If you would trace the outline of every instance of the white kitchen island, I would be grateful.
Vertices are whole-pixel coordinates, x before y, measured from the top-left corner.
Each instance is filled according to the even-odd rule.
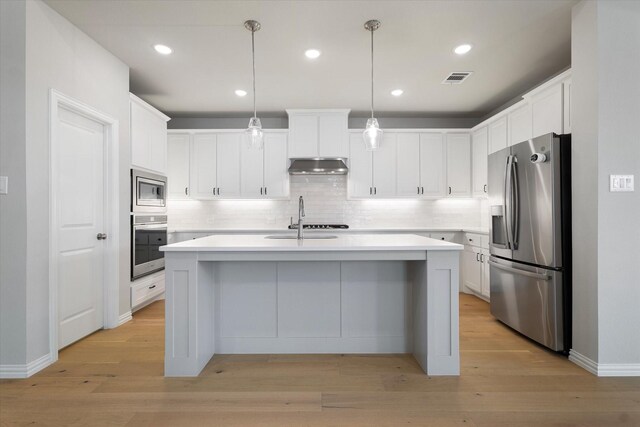
[[[458,265],[460,245],[415,235],[377,234],[339,235],[333,239],[313,239],[319,233],[305,232],[305,240],[270,238],[265,235],[216,235],[164,246],[166,266],[166,301],[165,376],[197,376],[215,354],[282,353],[412,353],[425,372],[430,375],[459,375],[458,298]]]

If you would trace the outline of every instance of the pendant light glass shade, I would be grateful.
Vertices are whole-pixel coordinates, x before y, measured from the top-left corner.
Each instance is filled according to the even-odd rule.
[[[373,33],[381,26],[380,21],[376,20],[369,20],[364,24],[364,28],[371,33],[371,116],[367,121],[363,136],[366,151],[374,151],[378,149],[382,140],[383,132],[380,128],[377,120],[374,116],[374,46]]]
[[[260,119],[256,117],[251,117],[248,128],[245,130],[244,135],[245,142],[248,148],[260,150],[263,149],[264,134],[262,128]]]
[[[379,126],[377,119],[373,118],[368,118],[366,126],[363,135],[366,151],[374,151],[378,149],[380,145],[383,135],[383,130]]]
[[[244,138],[248,148],[253,149],[262,150],[263,148],[264,134],[262,128],[260,119],[256,117],[256,109],[255,58],[255,43],[254,36],[256,31],[260,30],[261,24],[254,20],[249,20],[244,23],[245,28],[251,31],[252,41],[252,60],[253,82],[253,108],[254,116],[250,119],[248,127],[244,133]]]

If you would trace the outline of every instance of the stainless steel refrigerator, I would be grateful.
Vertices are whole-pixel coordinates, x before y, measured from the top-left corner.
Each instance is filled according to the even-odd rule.
[[[570,135],[557,135],[552,133],[513,145],[489,156],[488,183],[490,214],[490,296],[491,313],[499,320],[517,331],[555,351],[568,353],[571,345],[571,188]]]

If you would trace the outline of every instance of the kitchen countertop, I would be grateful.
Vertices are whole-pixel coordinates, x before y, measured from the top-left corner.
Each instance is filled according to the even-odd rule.
[[[359,228],[339,229],[317,230],[305,230],[305,232],[310,231],[318,231],[344,234],[342,233],[391,233],[395,232],[404,233],[417,232],[415,233],[428,232],[465,232],[489,235],[489,228],[471,227],[458,228],[450,227],[443,228],[435,227],[430,228],[426,227],[409,227],[405,228],[399,227],[395,228],[391,227],[381,227],[379,228]],[[178,228],[169,228],[168,233],[222,233],[227,234],[240,233],[244,234],[251,233],[259,234],[270,233],[282,233],[294,231],[284,228],[191,228]]]
[[[458,251],[463,249],[462,245],[415,235],[399,234],[343,234],[334,239],[312,239],[313,234],[321,234],[316,231],[305,231],[305,238],[302,242],[295,239],[266,239],[267,234],[234,234],[214,235],[163,246],[159,250],[166,252],[236,252],[249,251],[253,252],[314,251]],[[322,232],[323,236],[336,230]],[[295,230],[289,230],[294,236]]]

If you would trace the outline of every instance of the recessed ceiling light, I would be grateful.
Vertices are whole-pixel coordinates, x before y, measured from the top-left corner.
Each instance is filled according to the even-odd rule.
[[[159,53],[164,55],[168,55],[172,53],[172,49],[169,47],[165,45],[160,44],[156,44],[155,46],[154,44],[154,49]]]
[[[245,90],[237,89],[239,90],[235,90],[235,94],[240,97],[243,97],[247,95],[247,92]]]
[[[403,90],[401,89],[394,89],[396,90],[392,90],[391,93],[392,95],[397,97],[403,94]]]
[[[309,49],[305,51],[305,55],[307,58],[314,59],[318,58],[321,54],[321,53],[319,50],[315,49]]]
[[[469,52],[472,48],[473,47],[469,44],[464,44],[457,46],[454,50],[455,53],[459,55],[463,55]]]

